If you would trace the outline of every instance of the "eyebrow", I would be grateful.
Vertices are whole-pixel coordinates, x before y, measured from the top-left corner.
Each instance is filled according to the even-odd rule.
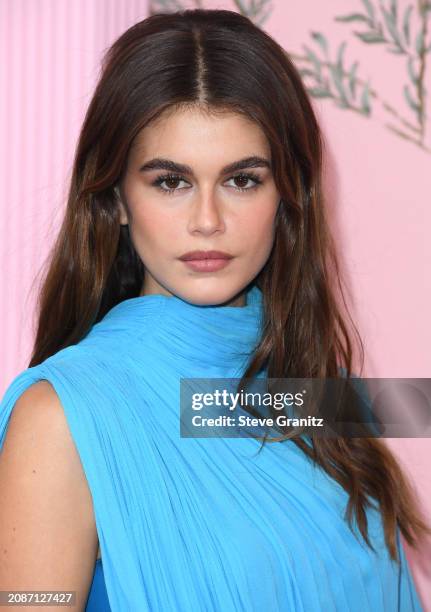
[[[178,163],[168,159],[162,158],[154,158],[139,168],[139,171],[145,172],[157,169],[161,169],[192,176],[194,175],[192,168],[187,165]],[[271,168],[271,163],[268,159],[258,156],[250,156],[229,164],[223,167],[220,174],[226,174],[241,170],[248,168],[264,167]]]

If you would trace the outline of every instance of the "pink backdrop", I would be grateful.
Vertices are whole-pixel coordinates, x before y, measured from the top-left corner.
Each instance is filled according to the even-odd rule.
[[[419,34],[431,11],[421,19],[415,2],[409,20],[409,44],[402,26],[409,3],[399,0],[396,21],[382,14],[375,0],[368,3],[376,11],[370,15],[363,0],[332,0],[324,3],[313,0],[291,3],[280,1],[266,2],[263,26],[291,54],[299,68],[326,76],[329,95],[313,99],[325,135],[327,151],[326,181],[337,232],[354,297],[356,318],[365,344],[367,358],[365,375],[379,377],[430,377],[431,245],[425,235],[431,226],[431,126],[415,96],[420,90],[414,79],[423,65],[421,84],[431,93],[430,26],[423,46]],[[0,394],[15,375],[28,364],[34,321],[31,315],[37,288],[37,276],[61,219],[76,138],[98,74],[101,54],[123,30],[149,14],[145,0],[0,0],[0,92],[2,220],[0,228],[0,341],[1,345]],[[430,439],[394,439],[388,441],[412,477],[427,517],[431,521],[431,484],[427,469],[431,456]],[[431,541],[420,554],[406,550],[425,610],[431,611],[431,577]],[[349,95],[347,78],[333,71],[341,44],[345,42],[343,60],[346,73],[358,61],[355,79],[356,100]],[[382,41],[369,43],[353,33],[367,31],[381,23]],[[202,1],[206,8],[234,8],[234,2]],[[351,21],[335,19],[353,13],[362,14],[364,18]],[[308,88],[316,87],[315,76],[305,75]],[[396,38],[404,52],[392,53],[387,49],[397,47]],[[357,111],[361,106],[371,108],[368,116]],[[196,6],[198,2],[183,2],[183,6]],[[364,90],[369,82],[369,96]]]

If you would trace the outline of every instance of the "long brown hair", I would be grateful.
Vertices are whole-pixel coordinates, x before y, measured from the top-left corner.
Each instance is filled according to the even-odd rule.
[[[351,323],[360,351],[362,369],[364,348],[348,311],[340,271],[325,212],[322,184],[322,137],[311,103],[295,66],[281,46],[246,17],[232,11],[196,9],[153,15],[131,27],[117,39],[104,56],[101,76],[88,109],[77,144],[64,220],[51,254],[38,302],[38,324],[30,367],[38,364],[64,347],[78,343],[111,308],[122,300],[140,295],[145,269],[132,243],[127,226],[121,226],[114,188],[124,175],[129,147],[140,130],[167,109],[193,104],[212,112],[232,110],[258,123],[271,146],[274,180],[281,195],[273,250],[258,279],[264,300],[265,322],[262,338],[243,377],[252,377],[266,363],[269,377],[338,378],[341,366],[351,377],[354,345],[346,321]],[[313,439],[311,448],[299,438],[292,440],[347,491],[349,498],[346,515],[350,524],[354,512],[362,535],[369,545],[366,512],[371,497],[377,500],[383,518],[386,543],[393,559],[397,559],[396,526],[411,545],[417,546],[419,537],[431,532],[419,515],[411,488],[394,457],[381,440],[370,438]]]

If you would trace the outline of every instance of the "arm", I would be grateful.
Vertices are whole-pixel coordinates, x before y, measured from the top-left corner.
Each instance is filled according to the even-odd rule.
[[[94,570],[98,542],[91,495],[79,456],[69,430],[62,406],[54,389],[48,382],[42,380],[32,385],[21,394],[13,408],[0,457],[0,488],[2,501],[0,507],[0,590],[76,590],[76,606],[67,609],[84,610]],[[34,610],[35,606],[13,606],[17,610]],[[63,606],[48,606],[49,610],[65,608]]]

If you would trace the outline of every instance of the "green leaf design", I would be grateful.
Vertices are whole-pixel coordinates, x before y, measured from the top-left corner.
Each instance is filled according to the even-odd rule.
[[[335,21],[342,22],[351,22],[358,21],[365,22],[371,25],[372,25],[372,23],[368,17],[364,15],[356,13],[352,14],[351,14],[344,16],[335,17]]]
[[[261,28],[270,15],[272,11],[272,8],[270,8],[266,13],[262,13],[261,17],[255,21],[256,25],[260,26]]]
[[[349,89],[351,96],[354,100],[355,97],[356,91],[356,72],[358,68],[359,64],[360,63],[356,61],[351,67],[350,72],[349,70],[348,77]]]
[[[314,76],[314,72],[312,70],[306,69],[299,69],[299,73],[304,77],[309,76]]]
[[[246,15],[247,11],[244,5],[243,5],[241,0],[235,0],[235,4],[241,14]]]
[[[328,56],[328,45],[327,40],[325,36],[319,32],[311,32],[311,35],[314,40],[319,44],[326,56]]]
[[[346,41],[343,41],[340,45],[338,49],[337,56],[337,65],[338,69],[342,75],[343,69],[343,59],[344,53],[346,46]]]
[[[322,88],[308,88],[308,92],[314,97],[318,98],[322,98],[333,97],[330,91],[326,89]]]
[[[376,31],[372,31],[363,33],[354,31],[354,34],[359,37],[362,41],[369,44],[380,43],[386,42],[385,38],[380,32]]]
[[[406,9],[404,14],[403,23],[403,32],[407,45],[411,44],[410,43],[410,20],[411,14],[413,10],[413,6],[409,5]]]
[[[413,142],[416,144],[418,144],[416,140],[415,139],[411,137],[411,135],[390,124],[385,124],[386,127],[404,139],[408,141]]]
[[[407,70],[410,78],[412,82],[416,87],[418,80],[417,74],[416,76],[413,65],[414,59],[410,56],[407,63]]]
[[[387,49],[390,52],[394,54],[405,54],[405,50],[399,47],[392,47]]]
[[[402,47],[401,40],[397,28],[394,15],[387,11],[382,5],[382,11],[384,18],[386,26],[391,35],[393,39],[397,44],[398,46]]]
[[[321,67],[321,63],[319,59],[315,53],[306,45],[303,45],[303,49],[305,50],[306,54],[309,59],[313,64],[316,72],[316,79],[321,82],[322,76]]]
[[[338,107],[343,108],[350,108],[350,106],[347,100],[343,99],[337,99],[333,101]]]
[[[185,8],[181,3],[176,0],[152,0],[150,3],[150,11],[154,13],[159,11],[166,12],[172,12],[185,9]]]
[[[240,14],[244,15],[251,19],[256,25],[261,26],[266,20],[271,13],[272,9],[270,3],[269,5],[270,0],[250,0],[246,3],[242,0],[233,0],[235,6]],[[264,9],[269,3],[268,9],[265,14]]]
[[[375,19],[374,8],[370,0],[362,0],[363,3],[371,21],[374,22]]]
[[[382,99],[383,108],[401,123],[403,127],[416,133],[413,138],[392,126],[393,131],[431,153],[431,149],[424,145],[424,129],[427,115],[425,111],[427,96],[427,92],[422,81],[423,69],[419,70],[419,63],[425,60],[424,55],[431,52],[431,44],[428,40],[425,21],[431,11],[431,0],[419,0],[417,7],[412,0],[407,0],[399,6],[398,0],[360,0],[364,8],[363,13],[353,12],[335,17],[336,22],[359,24],[366,24],[365,32],[353,31],[354,35],[366,44],[384,44],[389,53],[407,56],[407,84],[401,85],[408,108],[414,111],[415,117],[404,109],[405,116]],[[306,68],[299,71],[302,76],[314,76],[316,80],[312,87],[307,87],[308,94],[317,98],[331,98],[334,104],[341,109],[351,109],[368,117],[372,114],[373,97],[381,98],[373,90],[369,79],[362,84],[362,80],[358,80],[359,62],[354,62],[350,67],[346,66],[345,51],[348,44],[344,40],[338,47],[333,61],[329,59],[330,39],[320,32],[310,32],[313,38],[320,48],[317,52],[303,45],[307,59],[316,71]],[[416,28],[416,16],[422,22]],[[247,0],[254,3],[260,0]],[[321,50],[326,58],[322,57]]]
[[[414,101],[410,92],[408,85],[404,85],[403,90],[404,96],[406,100],[409,107],[417,113],[419,109],[418,103]]]
[[[347,101],[347,97],[344,88],[342,80],[342,71],[338,65],[331,65],[331,63],[328,67],[332,77],[335,86],[338,92],[341,99]]]
[[[361,97],[361,107],[360,109],[363,114],[369,115],[371,110],[370,105],[370,89],[369,82],[367,82],[364,87]]]
[[[424,49],[424,37],[423,30],[421,30],[417,35],[415,43],[415,46],[417,54],[420,55],[423,53]]]
[[[329,91],[330,91],[330,84],[329,79],[325,77],[323,80],[323,88]]]

